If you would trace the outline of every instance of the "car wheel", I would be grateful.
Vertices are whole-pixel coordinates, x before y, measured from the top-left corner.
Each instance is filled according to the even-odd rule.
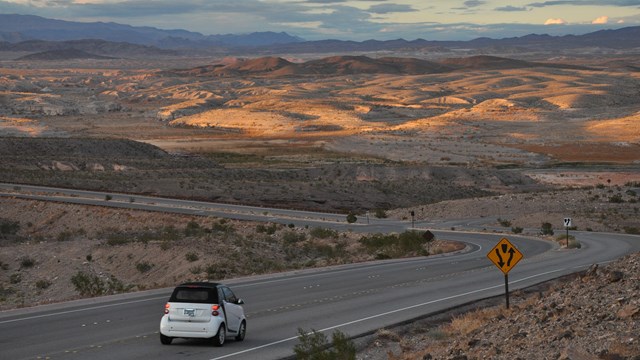
[[[170,345],[172,342],[173,338],[171,337],[166,336],[162,334],[160,334],[160,340],[162,344],[166,345]]]
[[[226,329],[224,324],[221,324],[216,335],[213,337],[213,341],[214,345],[219,347],[224,345],[225,340],[226,336]]]
[[[245,337],[246,333],[246,321],[243,320],[240,325],[237,336],[236,335],[235,340],[239,341],[243,341]]]

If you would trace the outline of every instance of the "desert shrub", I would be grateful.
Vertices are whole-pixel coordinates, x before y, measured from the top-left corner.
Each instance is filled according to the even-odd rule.
[[[144,273],[150,271],[153,267],[154,265],[146,261],[142,261],[144,262],[139,262],[136,264],[136,268],[139,272]]]
[[[579,249],[581,248],[581,244],[577,239],[570,237],[569,239],[568,248],[571,249],[575,248]]]
[[[62,231],[57,235],[56,240],[61,242],[66,241],[68,241],[72,239],[74,235],[74,233],[70,231]]]
[[[36,262],[34,259],[27,256],[28,257],[23,257],[20,262],[21,268],[29,268],[33,267],[36,263]]]
[[[609,198],[609,202],[612,203],[624,203],[624,200],[621,194],[616,194],[610,197]]]
[[[374,215],[377,218],[387,218],[387,215],[385,210],[383,209],[376,209]]]
[[[640,187],[640,181],[630,181],[626,183],[625,182],[625,186],[632,187]]]
[[[121,232],[113,232],[107,235],[106,244],[110,246],[114,246],[123,245],[128,243],[132,241],[132,236],[128,234]]]
[[[541,226],[541,234],[544,235],[554,235],[553,225],[551,223],[547,222],[543,222]]]
[[[427,336],[432,339],[435,340],[445,340],[448,336],[448,335],[444,330],[437,328],[439,329],[433,329],[427,332]]]
[[[271,224],[268,226],[266,226],[262,224],[258,224],[256,227],[256,232],[259,233],[264,233],[268,235],[274,235],[277,229],[277,224]]]
[[[523,228],[521,227],[512,227],[511,230],[514,234],[519,234],[523,232]]]
[[[187,236],[199,236],[205,233],[205,229],[201,227],[199,223],[193,220],[190,220],[185,227],[184,231],[184,235]]]
[[[310,230],[310,236],[314,238],[324,239],[329,238],[334,238],[338,237],[338,232],[334,230],[325,228],[315,227]]]
[[[294,231],[286,231],[282,236],[283,240],[285,244],[291,244],[301,242],[305,240],[306,240],[306,234],[302,233],[298,233]]]
[[[298,337],[299,343],[294,346],[294,352],[298,360],[356,360],[356,348],[353,342],[343,333],[337,330],[332,335],[332,340],[329,344],[327,337],[323,333],[313,330],[307,334],[303,329],[298,328]]]
[[[634,197],[638,196],[637,195],[636,191],[630,189],[625,192],[625,193],[630,196]]]
[[[214,232],[231,233],[235,232],[235,227],[231,224],[227,224],[225,219],[221,219],[216,223],[212,224],[212,229],[210,229]]]
[[[173,226],[166,226],[158,229],[132,232],[121,231],[114,229],[109,229],[101,232],[98,236],[102,237],[106,239],[106,244],[112,246],[124,245],[133,242],[140,242],[145,244],[151,241],[159,240],[162,241],[174,241],[180,239],[183,233],[179,231]]]
[[[49,288],[51,284],[51,282],[47,280],[42,279],[37,281],[36,280],[35,286],[36,284],[36,288],[44,290],[45,289]]]
[[[640,229],[639,229],[636,227],[624,227],[623,229],[626,234],[640,235]]]
[[[8,270],[9,268],[9,264],[5,263],[1,261],[0,262],[0,269],[4,270]]]
[[[112,200],[112,196],[107,194],[106,196],[105,194],[105,201],[108,201]]]
[[[392,245],[396,240],[394,235],[385,235],[380,233],[376,233],[369,236],[364,236],[358,241],[370,252],[375,252],[383,248],[392,246]]]
[[[101,279],[96,275],[92,275],[79,271],[70,279],[75,288],[77,292],[79,292],[81,296],[97,296],[101,295],[105,293],[105,285],[102,279]]]
[[[305,244],[304,250],[311,256],[314,257],[332,258],[335,257],[336,253],[335,249],[331,245],[325,244],[321,244],[313,242]]]
[[[223,279],[227,273],[225,269],[225,265],[213,263],[208,265],[205,268],[205,272],[207,273],[208,279]]]
[[[398,235],[394,234],[381,234],[379,233],[368,236],[363,236],[359,241],[365,248],[368,253],[376,254],[376,259],[384,259],[388,258],[419,254],[424,255],[428,255],[427,251],[423,248],[428,242],[419,231],[406,231]]]
[[[130,285],[126,285],[116,278],[112,276],[106,281],[96,275],[88,274],[79,270],[71,279],[71,281],[74,286],[76,291],[82,296],[96,296],[119,293],[128,291],[134,286]]]
[[[160,240],[169,241],[174,241],[180,239],[181,234],[180,233],[174,226],[169,225],[164,227],[160,230]]]
[[[185,259],[190,262],[198,261],[199,257],[196,253],[190,252],[185,255]]]
[[[355,214],[351,212],[347,215],[346,219],[349,224],[357,222],[357,218]]]
[[[605,185],[601,183],[597,183],[595,187],[598,189],[604,189],[605,187]]]
[[[11,284],[17,284],[21,282],[22,280],[22,275],[19,273],[15,273],[11,275],[9,280]]]
[[[0,235],[16,235],[20,228],[20,224],[21,223],[12,221],[1,219],[0,219]]]
[[[497,220],[503,228],[504,227],[510,227],[511,225],[511,221],[499,218]]]
[[[14,294],[15,292],[15,290],[9,287],[5,288],[2,283],[1,285],[0,283],[0,302],[5,301],[6,301],[6,297],[7,297]]]
[[[399,234],[398,238],[398,242],[400,249],[403,253],[420,253],[424,250],[423,245],[429,242],[424,238],[420,232],[416,231],[406,231]],[[428,255],[427,253],[422,255]]]

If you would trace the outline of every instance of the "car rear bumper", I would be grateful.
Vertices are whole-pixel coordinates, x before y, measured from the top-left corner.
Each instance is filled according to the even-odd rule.
[[[169,321],[166,317],[162,318],[160,326],[160,333],[165,336],[183,338],[210,338],[216,335],[220,325],[220,321],[212,321],[204,323],[200,322]]]

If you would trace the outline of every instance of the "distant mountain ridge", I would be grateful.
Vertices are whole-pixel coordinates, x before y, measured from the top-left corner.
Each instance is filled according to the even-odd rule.
[[[62,52],[70,50],[75,50],[103,57],[135,57],[158,56],[175,56],[180,53],[174,50],[161,49],[150,46],[133,44],[125,42],[114,42],[102,40],[88,39],[83,40],[61,41],[30,40],[18,43],[0,42],[0,51],[26,52],[37,53],[58,51]]]
[[[409,41],[404,39],[355,41],[333,40],[306,41],[301,38],[282,32],[259,32],[248,34],[240,34],[206,35],[181,29],[165,30],[152,27],[141,27],[112,23],[97,22],[85,23],[50,19],[31,15],[0,14],[0,42],[19,43],[26,40],[73,41],[92,39],[121,43],[125,42],[134,44],[174,50],[194,49],[207,50],[215,49],[220,53],[234,53],[239,54],[260,52],[264,54],[297,53],[363,52],[372,51],[411,51],[416,50],[447,51],[451,49],[506,49],[545,50],[549,51],[590,47],[616,49],[640,49],[640,26],[628,27],[612,30],[602,30],[582,35],[553,36],[544,34],[530,34],[525,36],[499,39],[479,38],[468,41],[435,41],[419,39]],[[43,52],[48,49],[38,49]]]
[[[48,61],[55,60],[63,60],[92,59],[96,60],[105,59],[114,59],[111,57],[103,56],[89,53],[81,50],[75,49],[56,49],[27,55],[19,58],[16,60],[44,60]]]
[[[265,32],[259,32],[248,34],[242,34],[204,35],[200,33],[180,29],[172,30],[165,30],[152,27],[140,27],[115,23],[96,22],[88,23],[49,19],[32,15],[0,14],[0,40],[13,42],[31,39],[54,41],[63,41],[87,39],[98,39],[115,42],[123,42],[167,48],[194,48],[210,46],[266,46],[270,45],[305,41],[302,39],[285,33]]]
[[[587,69],[589,68],[563,64],[530,62],[500,57],[482,55],[463,58],[450,58],[437,62],[414,58],[389,57],[373,58],[365,56],[334,56],[298,63],[292,62],[280,57],[263,57],[251,59],[238,59],[224,63],[198,67],[190,69],[180,69],[163,72],[168,75],[212,77],[246,75],[271,77],[317,75],[337,76],[359,74],[381,74],[412,75],[444,73],[464,69],[485,70],[530,68],[539,67]]]

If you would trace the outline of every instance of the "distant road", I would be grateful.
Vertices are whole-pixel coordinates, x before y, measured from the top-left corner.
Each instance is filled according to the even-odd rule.
[[[371,333],[377,329],[480,299],[504,294],[504,277],[486,257],[487,252],[505,235],[455,231],[432,230],[437,237],[461,241],[468,244],[466,251],[455,254],[373,262],[228,280],[239,296],[245,300],[248,317],[248,332],[245,342],[229,342],[222,348],[215,348],[205,342],[177,340],[170,346],[160,345],[158,329],[163,307],[172,289],[163,289],[49,305],[0,313],[0,359],[232,359],[280,359],[292,356],[298,329],[325,331],[328,335],[336,329],[353,336]],[[200,215],[219,212],[222,216],[255,220],[348,228],[358,231],[401,231],[410,227],[411,223],[377,219],[370,223],[347,224],[344,215],[315,213],[235,206],[137,196],[111,194],[112,200],[104,201],[105,193],[21,186],[23,191],[39,191],[38,198],[81,203],[196,214]],[[510,290],[519,289],[584,269],[595,263],[605,263],[631,252],[640,251],[640,237],[631,235],[572,232],[582,244],[582,249],[569,250],[559,249],[550,242],[522,236],[506,236],[525,256],[509,274]],[[3,196],[12,196],[13,186],[4,184]]]
[[[69,203],[166,212],[190,215],[222,217],[232,219],[271,222],[287,224],[317,226],[356,231],[376,232],[381,231],[403,231],[410,226],[412,222],[383,219],[361,215],[356,223],[350,224],[346,221],[346,214],[341,214],[295,210],[197,201],[107,192],[79,190],[37,186],[0,183],[0,196],[49,201],[56,201]]]

